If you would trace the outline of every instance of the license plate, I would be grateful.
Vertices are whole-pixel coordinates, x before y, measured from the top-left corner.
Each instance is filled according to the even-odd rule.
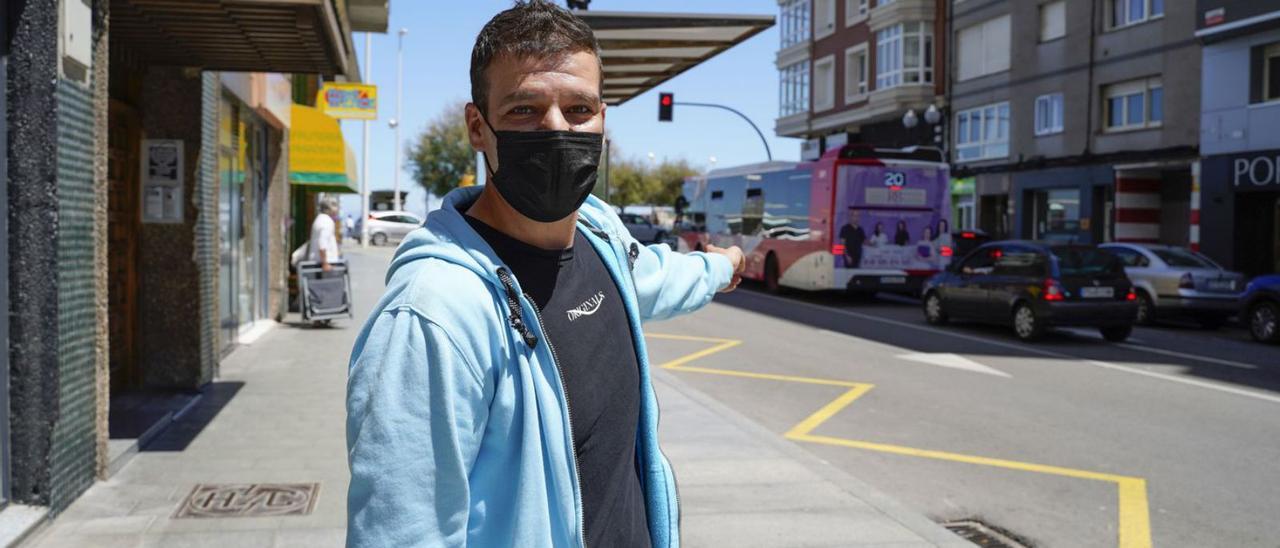
[[[1208,290],[1233,291],[1235,288],[1235,280],[1210,280],[1208,283]]]
[[[1110,298],[1114,296],[1114,289],[1111,287],[1083,287],[1081,290],[1082,297],[1087,298]]]
[[[880,284],[888,284],[901,285],[906,283],[906,278],[902,276],[885,276],[880,278]]]

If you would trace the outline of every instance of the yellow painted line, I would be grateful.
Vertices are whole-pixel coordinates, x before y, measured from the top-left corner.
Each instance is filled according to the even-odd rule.
[[[776,381],[832,386],[848,387],[848,390],[794,426],[784,435],[787,439],[825,445],[845,447],[901,455],[1000,468],[1080,479],[1109,482],[1117,484],[1118,504],[1118,548],[1150,548],[1152,544],[1146,482],[1144,478],[1095,472],[1070,468],[894,445],[812,434],[818,427],[874,388],[873,384],[837,380],[690,366],[691,362],[739,345],[741,340],[661,334],[645,334],[653,338],[717,343],[715,346],[673,360],[658,366],[670,370]]]

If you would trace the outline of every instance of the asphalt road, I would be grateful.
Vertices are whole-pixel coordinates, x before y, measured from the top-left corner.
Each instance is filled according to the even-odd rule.
[[[908,300],[856,301],[834,294],[792,294],[777,298],[747,286],[693,315],[647,325],[654,363],[670,365],[687,383],[938,521],[976,519],[1008,531],[1035,546],[1093,546],[1280,547],[1280,347],[1256,345],[1239,328],[1208,331],[1182,325],[1137,329],[1128,344],[1109,344],[1089,330],[1058,331],[1036,344],[1019,343],[1007,329],[955,324],[937,329],[924,323],[918,306]]]

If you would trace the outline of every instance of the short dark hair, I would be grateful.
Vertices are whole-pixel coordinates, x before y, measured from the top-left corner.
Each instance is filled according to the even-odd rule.
[[[600,60],[599,45],[591,28],[582,20],[568,11],[547,0],[518,0],[513,7],[498,14],[485,25],[477,36],[471,58],[470,73],[472,101],[483,114],[487,115],[488,83],[485,72],[493,60],[502,55],[510,55],[519,58],[539,58],[558,57],[584,51],[593,53]],[[603,80],[603,68],[601,63],[601,80]]]

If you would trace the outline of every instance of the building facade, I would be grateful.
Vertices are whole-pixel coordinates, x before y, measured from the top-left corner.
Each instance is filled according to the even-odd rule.
[[[1203,158],[1200,168],[1201,200],[1200,221],[1202,250],[1228,267],[1253,275],[1280,272],[1280,128],[1280,50],[1280,7],[1274,3],[1233,0],[1200,0],[1196,5],[1197,37],[1203,42],[1203,63],[1200,147]]]
[[[0,34],[0,80],[6,121],[0,135],[0,210],[0,281],[6,314],[0,314],[4,388],[0,395],[0,508],[22,508],[27,515],[56,515],[94,482],[109,475],[138,443],[150,396],[189,401],[217,377],[218,362],[239,340],[284,315],[287,304],[289,229],[293,204],[315,193],[290,181],[290,113],[300,85],[309,104],[320,79],[358,79],[351,33],[386,30],[387,0],[297,2],[265,0],[246,5],[223,3],[192,11],[174,3],[92,0],[9,0]]]
[[[975,0],[955,0],[949,8],[954,47],[948,62],[951,68],[949,148],[955,177],[973,179],[976,226],[998,237],[1067,240],[1085,242],[1126,241],[1194,245],[1194,170],[1199,153],[1200,47],[1194,37],[1195,10],[1191,3],[1156,0],[1055,0],[982,2]]]
[[[779,0],[780,47],[776,56],[780,86],[779,114],[774,129],[779,136],[803,138],[802,158],[814,159],[825,150],[848,143],[866,143],[879,146],[941,145],[941,126],[923,122],[923,114],[931,105],[936,109],[944,109],[945,73],[941,60],[946,58],[945,0]],[[910,110],[920,114],[922,120],[913,127],[904,126],[903,117]]]

